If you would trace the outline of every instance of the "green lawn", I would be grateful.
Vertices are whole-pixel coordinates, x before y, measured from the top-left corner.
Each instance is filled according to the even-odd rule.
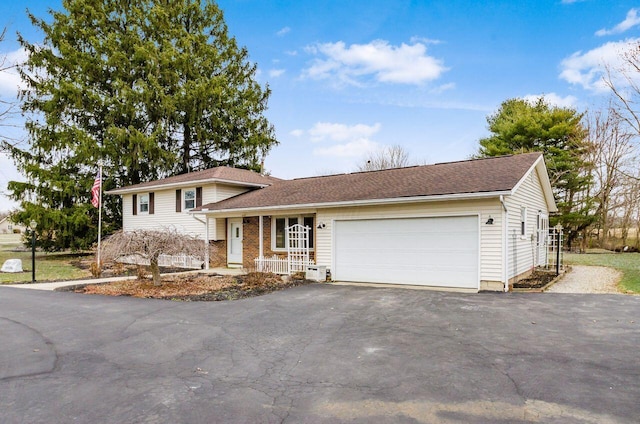
[[[570,254],[568,253],[564,255],[564,259],[567,264],[601,266],[605,266],[617,269],[623,273],[623,277],[620,283],[620,285],[623,290],[635,293],[640,293],[640,253],[604,253]]]
[[[50,253],[36,252],[36,280],[40,282],[83,278],[92,276],[89,270],[82,270],[70,264],[71,261],[78,259],[79,254],[59,253]],[[30,282],[32,278],[31,265],[31,249],[17,251],[14,249],[24,249],[24,245],[21,244],[21,239],[20,235],[10,235],[0,234],[0,266],[8,259],[21,259],[23,268],[26,272],[18,273],[0,273],[0,284],[23,282]]]

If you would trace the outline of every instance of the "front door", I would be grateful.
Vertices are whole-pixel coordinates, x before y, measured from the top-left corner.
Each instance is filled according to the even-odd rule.
[[[242,218],[233,218],[229,219],[228,228],[228,250],[227,261],[229,266],[238,265],[242,266],[243,262],[242,223]]]

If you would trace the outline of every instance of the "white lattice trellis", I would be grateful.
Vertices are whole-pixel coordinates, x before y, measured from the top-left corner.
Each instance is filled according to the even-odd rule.
[[[287,228],[287,241],[288,263],[289,273],[300,272],[305,272],[308,265],[310,265],[309,246],[309,238],[310,228],[299,224],[295,224]]]

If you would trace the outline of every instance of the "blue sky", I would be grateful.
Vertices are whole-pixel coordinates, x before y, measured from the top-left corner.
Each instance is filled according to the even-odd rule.
[[[266,168],[275,176],[287,178],[353,171],[366,153],[385,146],[399,144],[407,150],[413,160],[426,163],[466,159],[476,151],[479,139],[487,135],[486,118],[507,98],[546,95],[549,102],[582,110],[597,108],[609,98],[601,79],[604,66],[618,67],[619,53],[640,36],[640,4],[628,1],[569,0],[505,1],[318,1],[220,0],[230,32],[249,52],[251,60],[259,66],[259,81],[272,89],[267,116],[274,125],[279,143],[266,159]],[[17,30],[34,43],[42,39],[25,17],[26,7],[37,16],[45,18],[47,8],[60,9],[60,0],[36,0],[28,2],[3,2],[0,6],[0,23],[9,28],[6,40],[0,46],[0,52],[13,60],[21,57],[15,35]],[[6,157],[0,156],[0,191],[5,189],[7,180],[21,178]],[[6,100],[15,94],[16,77],[6,72],[0,75],[0,97]],[[17,127],[0,129],[5,134],[22,138],[19,116],[11,121]],[[5,198],[0,198],[0,211],[16,206]]]

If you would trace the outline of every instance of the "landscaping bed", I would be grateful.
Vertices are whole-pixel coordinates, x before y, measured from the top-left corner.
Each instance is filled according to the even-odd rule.
[[[284,278],[275,274],[253,272],[245,275],[235,276],[223,276],[215,274],[198,273],[167,276],[163,277],[160,285],[155,285],[151,279],[140,279],[98,284],[91,284],[66,288],[66,291],[73,291],[77,293],[117,296],[127,296],[182,301],[215,301],[232,300],[257,296],[292,287],[315,282],[301,278]]]
[[[513,289],[527,289],[534,290],[541,289],[545,287],[550,283],[557,277],[555,271],[550,271],[534,270],[531,275],[525,278],[519,280],[513,284]]]

